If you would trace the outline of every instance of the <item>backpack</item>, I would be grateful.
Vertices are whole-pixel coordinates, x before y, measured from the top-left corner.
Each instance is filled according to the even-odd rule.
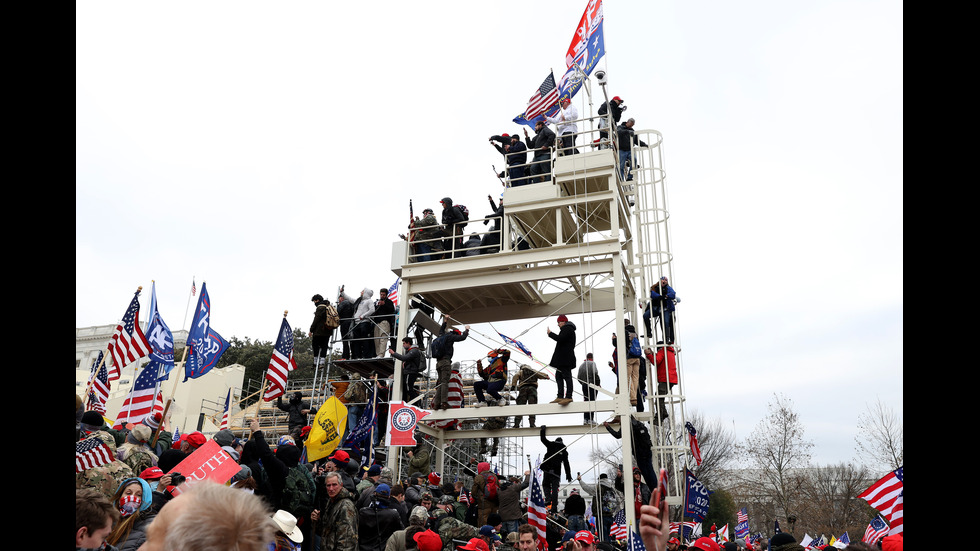
[[[614,490],[607,488],[601,488],[601,510],[604,516],[614,516],[619,510],[619,501]]]
[[[340,317],[336,309],[333,305],[327,305],[326,308],[326,317],[325,324],[328,329],[334,329],[340,326]]]
[[[463,217],[464,222],[459,223],[459,227],[463,228],[466,226],[469,219],[469,210],[465,205],[459,204],[454,205],[458,207]]]
[[[628,348],[628,355],[635,357],[642,357],[642,349],[638,338],[634,334]]]
[[[495,501],[497,500],[498,486],[498,480],[496,475],[490,471],[485,474],[486,480],[484,490],[484,494],[487,499]]]
[[[442,355],[447,351],[445,346],[448,333],[445,333],[435,338],[430,344],[429,349],[431,353],[431,358],[441,359]]]
[[[307,467],[301,464],[290,468],[286,477],[281,500],[281,509],[288,511],[298,518],[308,515],[313,510],[315,485],[312,475]]]

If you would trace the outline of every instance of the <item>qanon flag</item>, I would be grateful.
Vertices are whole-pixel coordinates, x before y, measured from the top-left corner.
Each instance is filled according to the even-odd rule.
[[[389,403],[389,412],[388,429],[386,435],[386,446],[413,446],[417,444],[414,434],[418,421],[432,412],[420,409],[401,401]]]
[[[345,405],[334,396],[330,396],[318,410],[305,443],[307,460],[312,462],[328,456],[339,446],[341,438],[346,428],[348,411]]]

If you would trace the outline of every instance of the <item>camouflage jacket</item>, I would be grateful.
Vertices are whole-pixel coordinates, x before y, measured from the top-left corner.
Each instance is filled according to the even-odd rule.
[[[476,528],[459,520],[454,516],[442,510],[437,510],[434,515],[436,527],[436,531],[442,539],[444,551],[452,551],[456,549],[457,541],[459,545],[463,545],[472,538],[477,537],[478,533]]]
[[[76,489],[91,488],[99,492],[111,502],[115,492],[124,480],[138,476],[126,463],[117,460],[103,466],[90,468],[80,473],[76,473]]]
[[[131,444],[125,444],[117,449],[117,458],[129,466],[137,475],[146,469],[156,465],[157,460],[156,456],[143,447]]]
[[[320,545],[321,551],[356,551],[358,547],[358,511],[356,510],[352,494],[345,489],[341,488],[340,493],[334,498],[329,498],[325,509],[320,516],[318,522],[318,530],[322,538]]]

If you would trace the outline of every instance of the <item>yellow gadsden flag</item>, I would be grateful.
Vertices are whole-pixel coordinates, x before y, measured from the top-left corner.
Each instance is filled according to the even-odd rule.
[[[336,397],[332,396],[319,408],[306,441],[307,455],[307,460],[311,462],[329,456],[340,444],[346,426],[348,410]]]

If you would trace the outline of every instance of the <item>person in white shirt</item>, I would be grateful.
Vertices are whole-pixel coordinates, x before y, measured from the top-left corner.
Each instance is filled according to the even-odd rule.
[[[557,125],[557,133],[561,143],[560,154],[565,155],[576,154],[580,152],[574,146],[576,138],[577,128],[577,122],[575,122],[579,117],[578,110],[572,103],[570,98],[561,98],[560,105],[561,108],[555,117],[545,117],[548,123]]]

